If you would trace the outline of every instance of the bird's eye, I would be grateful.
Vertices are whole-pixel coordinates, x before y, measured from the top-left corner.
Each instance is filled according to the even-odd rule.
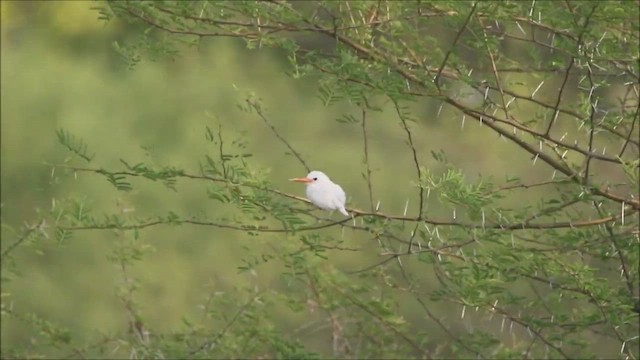
[[[313,180],[316,181],[319,179],[316,177],[314,177]]]

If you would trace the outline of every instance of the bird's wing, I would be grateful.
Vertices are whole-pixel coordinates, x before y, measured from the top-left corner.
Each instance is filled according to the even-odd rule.
[[[341,187],[340,185],[334,184],[336,188],[336,198],[337,204],[335,205],[339,205],[344,206],[346,202],[346,195],[344,191]]]
[[[336,188],[336,197],[335,195],[336,206],[339,212],[346,216],[350,216],[349,215],[345,208],[346,199],[346,195],[342,188],[339,185],[335,184]]]

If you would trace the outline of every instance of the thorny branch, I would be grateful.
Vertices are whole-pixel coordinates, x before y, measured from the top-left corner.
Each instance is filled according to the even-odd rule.
[[[416,149],[413,141],[412,134],[408,126],[407,121],[400,108],[398,103],[395,101],[393,101],[394,107],[399,118],[401,122],[403,128],[407,136],[407,141],[409,146],[411,150],[413,160],[417,175],[417,182],[421,181],[422,177],[422,172]],[[423,215],[424,197],[424,187],[420,186],[419,189],[419,197],[418,212],[417,219],[421,219]],[[407,251],[410,252],[412,251],[413,243],[415,237],[418,229],[418,224],[416,224],[410,238],[409,246]]]
[[[460,27],[449,50],[444,57],[444,58],[434,79],[434,82],[439,89],[440,87],[440,77],[442,73],[445,68],[447,62],[462,34],[466,28],[472,17],[475,11],[479,1],[475,1],[464,23]]]
[[[554,113],[550,121],[546,130],[545,135],[549,135],[549,134],[554,123],[558,116],[559,112],[560,103],[562,99],[563,92],[567,85],[571,69],[575,65],[576,58],[572,55],[569,64],[566,69],[562,84],[559,89],[554,108]],[[584,35],[588,29],[589,23],[598,6],[597,4],[592,7],[591,12],[587,16],[582,27],[583,28],[578,37],[576,41],[578,48],[584,45],[582,40]]]
[[[517,144],[532,155],[542,160],[556,170],[564,174],[570,179],[575,182],[579,182],[583,186],[591,185],[582,178],[578,177],[578,174],[568,167],[545,153],[538,150],[532,145],[513,134],[492,121],[483,121],[486,125],[496,132]],[[640,210],[640,201],[636,200],[631,197],[625,198],[612,193],[604,186],[599,187],[591,186],[591,191],[595,194],[602,196],[620,203],[626,203],[630,205],[636,210]],[[480,122],[485,118],[496,121],[498,118],[486,114],[471,110],[453,99],[447,98],[445,101]]]
[[[546,229],[575,228],[593,226],[617,221],[621,215],[614,215],[596,219],[577,221],[562,221],[547,223],[536,223],[526,222],[509,224],[505,223],[469,223],[429,218],[424,216],[413,216],[386,214],[377,211],[371,212],[353,208],[346,209],[353,214],[354,218],[370,216],[387,220],[396,220],[422,223],[439,226],[453,226],[474,229],[524,230],[531,229]],[[243,225],[238,225],[191,219],[154,220],[137,224],[126,225],[116,224],[108,224],[74,227],[60,227],[66,230],[85,230],[112,229],[116,228],[123,229],[138,229],[165,224],[178,223],[225,228],[235,230],[263,232],[295,232],[316,230],[345,223],[353,219],[347,218],[326,224],[289,229],[276,229],[263,226]],[[217,178],[204,175],[195,175],[182,172],[174,176],[178,178],[188,178],[240,186],[268,192],[300,202],[311,203],[307,199],[277,190],[248,183],[237,183],[229,179]],[[137,177],[144,176],[138,173],[128,171],[108,172],[106,170],[89,168],[58,165],[79,172],[90,172],[99,174],[122,175]],[[629,216],[638,211],[629,203],[625,215]]]
[[[505,116],[505,118],[509,118],[508,107],[507,103],[505,100],[505,95],[497,69],[496,63],[488,41],[488,36],[483,23],[481,17],[477,16],[478,21],[483,30],[483,41],[485,45],[490,61],[496,85],[499,91],[503,109]]]

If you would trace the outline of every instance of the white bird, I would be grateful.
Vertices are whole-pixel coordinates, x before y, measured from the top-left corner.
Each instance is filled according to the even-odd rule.
[[[294,178],[289,180],[292,181],[306,183],[306,196],[313,204],[322,209],[332,211],[337,210],[346,216],[350,214],[345,210],[346,197],[345,193],[341,187],[330,180],[329,177],[322,172],[318,171],[312,171],[304,178]]]

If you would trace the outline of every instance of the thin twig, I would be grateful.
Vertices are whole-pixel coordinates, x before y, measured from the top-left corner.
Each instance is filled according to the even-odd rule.
[[[626,139],[626,140],[622,147],[618,156],[618,157],[622,157],[625,151],[627,146],[630,142],[634,142],[635,141],[631,139],[632,134],[633,134],[636,122],[638,122],[640,111],[640,102],[638,102],[636,109],[636,110],[632,123],[631,128],[628,133]],[[636,144],[638,147],[637,143]]]
[[[226,161],[223,150],[222,126],[222,125],[223,124],[219,124],[219,130],[218,134],[219,142],[219,155],[224,178],[227,178],[227,169],[225,163]]]
[[[247,103],[254,109],[259,116],[271,130],[278,139],[287,146],[287,147],[291,152],[299,161],[305,168],[310,173],[311,169],[307,164],[300,154],[295,150],[293,148],[290,144],[285,138],[280,135],[276,128],[275,128],[264,114],[259,104],[247,98]]]
[[[450,48],[444,58],[434,79],[434,82],[439,90],[440,86],[439,83],[440,77],[445,67],[449,57],[452,53],[456,45],[470,20],[474,13],[478,3],[478,1],[475,1],[465,21],[459,29]]]
[[[565,75],[561,86],[558,92],[558,94],[554,108],[554,113],[551,119],[545,132],[545,135],[549,135],[550,132],[559,112],[560,103],[562,99],[562,95],[568,81],[569,75],[572,68],[575,62],[575,58],[573,55],[570,60],[569,64],[565,72]],[[588,28],[589,23],[598,5],[597,4],[592,7],[591,12],[587,16],[582,29],[576,41],[578,47],[582,46],[582,39]]]
[[[221,339],[242,314],[248,309],[250,305],[254,303],[261,295],[256,295],[240,307],[236,312],[232,318],[225,326],[212,340],[204,342],[203,344],[189,353],[189,356],[195,355],[197,353],[201,351],[207,347],[212,345]]]
[[[501,96],[501,100],[505,117],[505,118],[509,118],[508,110],[507,108],[507,104],[505,100],[505,94],[501,84],[500,78],[497,69],[494,57],[489,45],[488,41],[488,36],[481,18],[477,16],[478,21],[482,29],[484,37],[483,40],[489,56],[490,61],[497,87]]]
[[[45,221],[44,219],[36,225],[29,226],[15,242],[14,242],[3,251],[0,260],[4,260],[6,256],[10,253],[26,240],[35,231],[41,228],[44,225]]]
[[[422,218],[423,213],[424,199],[424,187],[420,184],[422,180],[422,172],[418,158],[416,149],[413,141],[412,134],[408,126],[407,121],[401,111],[397,102],[393,100],[394,107],[398,116],[401,121],[402,126],[406,133],[409,147],[410,147],[414,164],[417,174],[417,180],[419,188],[419,206],[417,218]],[[412,251],[413,241],[417,232],[418,225],[417,223],[414,229],[411,234],[409,246],[407,251],[410,252]]]
[[[361,123],[363,136],[364,152],[364,160],[366,168],[366,179],[368,191],[369,200],[370,204],[370,209],[373,213],[374,209],[373,193],[372,186],[372,181],[370,164],[369,160],[368,139],[366,124],[366,117],[367,113],[366,108],[363,104],[362,109],[362,119]]]
[[[357,299],[348,294],[344,291],[334,285],[334,289],[354,305],[377,319],[380,323],[389,329],[413,348],[418,353],[422,354],[426,351],[420,347],[421,346],[382,317],[381,317],[379,313],[371,310],[368,306]]]

